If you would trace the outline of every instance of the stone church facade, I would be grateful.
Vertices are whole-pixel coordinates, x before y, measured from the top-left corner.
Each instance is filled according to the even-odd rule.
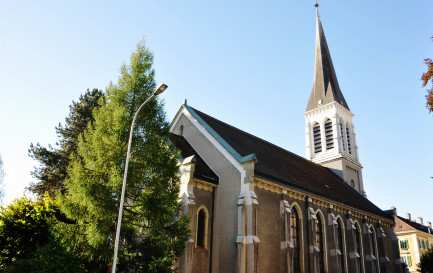
[[[171,125],[171,141],[181,153],[181,192],[185,213],[191,217],[191,236],[184,254],[178,264],[179,272],[195,273],[212,272],[254,273],[258,272],[375,273],[402,272],[397,239],[393,230],[394,224],[392,214],[382,211],[366,198],[351,112],[339,87],[320,19],[317,14],[315,78],[305,115],[306,121],[306,141],[307,159],[301,157],[216,119],[184,103],[179,110]]]

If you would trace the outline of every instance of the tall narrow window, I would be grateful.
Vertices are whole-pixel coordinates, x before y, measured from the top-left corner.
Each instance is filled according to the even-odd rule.
[[[325,129],[326,145],[326,149],[328,150],[334,148],[334,142],[333,135],[332,122],[329,118],[325,123]]]
[[[317,123],[316,123],[313,128],[314,145],[315,153],[318,153],[322,151],[321,136],[320,129],[320,125]]]
[[[351,155],[351,144],[350,135],[349,126],[348,123],[346,126],[346,130],[347,144],[348,151]]]
[[[293,264],[295,273],[299,273],[301,272],[300,265],[300,229],[299,223],[300,224],[298,213],[296,208],[294,207],[293,206],[291,217],[291,229],[292,243],[294,247]]]
[[[344,135],[343,126],[343,122],[340,118],[340,124],[339,122],[340,128],[340,132],[341,140],[343,151],[345,151]]]
[[[197,229],[196,244],[197,248],[206,248],[206,241],[207,221],[207,217],[206,213],[205,208],[203,208],[199,210],[197,218]]]
[[[341,222],[340,220],[337,220],[337,241],[338,239],[337,246],[339,251],[340,251],[339,255],[340,259],[340,265],[341,271],[339,271],[343,273],[345,272],[344,259],[345,261],[344,251],[343,246],[344,248],[343,238],[344,240],[343,234]]]
[[[317,215],[317,219],[315,221],[315,227],[316,241],[316,245],[320,252],[318,256],[319,271],[320,273],[324,273],[325,272],[324,265],[324,252],[323,241],[324,243],[323,236],[323,232],[322,221],[319,215]]]
[[[371,273],[377,273],[378,271],[378,264],[376,249],[376,240],[373,228],[375,227],[371,226],[368,229],[370,240],[371,253],[373,266],[373,272]]]
[[[357,272],[358,273],[364,272],[361,258],[362,254],[361,249],[361,238],[360,229],[358,225],[356,225],[355,236],[355,250],[356,252],[355,257],[356,255]]]
[[[408,249],[408,240],[399,240],[400,244],[400,248],[403,249]]]

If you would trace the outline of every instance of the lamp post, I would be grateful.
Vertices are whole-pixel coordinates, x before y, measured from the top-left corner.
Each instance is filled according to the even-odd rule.
[[[130,156],[131,145],[135,121],[139,113],[143,106],[155,96],[159,95],[166,90],[168,86],[164,83],[160,85],[146,101],[140,105],[134,116],[131,126],[129,139],[128,144],[127,155],[125,164],[124,177],[123,181],[121,197],[118,217],[116,233],[114,253],[112,269],[112,273],[115,273],[116,271],[117,258],[119,241],[123,209],[124,200],[126,184],[128,168]]]

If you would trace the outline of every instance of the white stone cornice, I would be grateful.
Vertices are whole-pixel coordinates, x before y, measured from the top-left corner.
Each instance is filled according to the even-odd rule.
[[[330,102],[330,103],[323,105],[306,112],[304,112],[304,116],[307,117],[308,117],[322,113],[328,111],[332,109],[338,109],[341,114],[343,114],[348,117],[352,118],[354,115],[353,113],[338,103],[336,102]]]

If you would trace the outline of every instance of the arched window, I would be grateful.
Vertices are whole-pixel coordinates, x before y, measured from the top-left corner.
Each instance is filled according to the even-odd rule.
[[[340,272],[344,273],[345,271],[345,266],[344,259],[345,261],[344,250],[344,241],[343,232],[342,228],[341,219],[338,219],[337,222],[337,246],[339,251],[340,251],[339,255],[340,259],[340,266],[341,270]]]
[[[320,127],[319,123],[316,123],[313,128],[313,132],[314,144],[315,153],[318,153],[322,151],[321,136]]]
[[[376,249],[376,237],[374,232],[374,228],[375,227],[372,226],[368,227],[368,231],[370,242],[371,255],[372,259],[373,267],[373,272],[371,273],[375,273],[379,272],[378,269],[378,263]]]
[[[182,136],[183,136],[183,133],[184,127],[185,126],[181,125],[179,131],[179,135]]]
[[[362,261],[361,258],[362,256],[361,233],[359,225],[355,224],[356,230],[354,231],[355,233],[355,252],[357,268],[358,271],[356,272],[359,273],[364,272]]]
[[[329,119],[327,119],[325,123],[325,129],[326,145],[326,149],[328,150],[334,148],[333,130],[332,129],[332,121]]]
[[[346,132],[347,142],[347,146],[349,154],[351,154],[351,141],[350,137],[349,124],[346,124]]]
[[[207,210],[203,207],[199,209],[197,216],[197,222],[196,243],[196,247],[199,248],[207,248],[207,240],[206,242],[207,234],[207,227],[208,217]]]
[[[339,122],[340,128],[340,132],[341,140],[343,151],[345,151],[344,135],[343,126],[343,121],[344,120],[340,119],[340,124]]]
[[[293,263],[294,271],[295,273],[299,273],[301,272],[300,261],[300,248],[301,244],[300,239],[300,222],[298,212],[295,206],[292,208],[291,221],[291,241],[294,247]]]
[[[353,179],[351,179],[350,184],[351,187],[355,188],[355,183]]]
[[[319,271],[320,273],[324,273],[325,271],[324,258],[325,253],[324,252],[324,235],[321,217],[318,214],[315,220],[315,227],[316,241],[316,245],[319,251],[318,259]]]

